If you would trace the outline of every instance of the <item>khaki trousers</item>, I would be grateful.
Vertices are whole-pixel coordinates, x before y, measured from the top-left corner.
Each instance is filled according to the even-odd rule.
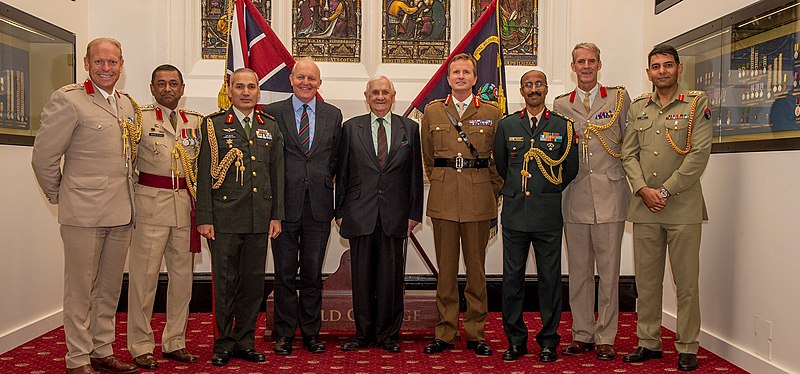
[[[134,358],[147,353],[153,353],[155,346],[153,331],[150,325],[162,259],[165,260],[169,279],[167,292],[166,323],[161,339],[161,351],[172,352],[186,347],[185,338],[192,288],[193,264],[193,255],[189,250],[189,238],[191,226],[186,226],[181,228],[141,223],[137,224],[133,231],[133,238],[128,262],[129,276],[128,304],[127,343],[128,350]]]
[[[62,225],[60,231],[64,246],[64,304],[63,315],[65,336],[67,351],[65,362],[67,368],[74,368],[90,364],[90,358],[102,358],[114,354],[112,344],[115,338],[115,316],[121,289],[125,262],[131,239],[132,224],[122,226],[110,227],[81,227]]]
[[[458,329],[459,297],[457,281],[460,253],[459,248],[463,251],[467,280],[464,293],[468,305],[462,321],[467,341],[485,340],[484,329],[488,311],[485,271],[486,246],[488,242],[490,221],[466,222],[459,222],[437,219],[432,219],[436,258],[439,269],[439,276],[437,286],[437,304],[439,319],[435,329],[435,338],[454,344],[456,333]]]
[[[653,350],[662,350],[661,334],[663,283],[666,256],[668,248],[673,277],[677,290],[677,326],[675,348],[680,353],[697,353],[699,346],[698,338],[700,327],[700,316],[698,283],[699,273],[699,250],[701,238],[701,224],[652,224],[634,223],[634,258],[638,303],[637,337],[639,346]]]
[[[573,318],[572,339],[579,342],[613,345],[617,334],[619,305],[618,298],[618,289],[620,266],[621,244],[625,226],[625,221],[608,223],[588,224],[565,223],[568,262],[570,306]],[[597,292],[597,316],[595,320],[595,265],[599,279],[599,284]]]

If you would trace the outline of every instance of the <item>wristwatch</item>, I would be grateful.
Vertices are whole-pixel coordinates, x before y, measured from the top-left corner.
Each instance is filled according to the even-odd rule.
[[[660,196],[663,198],[667,198],[671,196],[670,192],[664,187],[662,186],[660,190]]]

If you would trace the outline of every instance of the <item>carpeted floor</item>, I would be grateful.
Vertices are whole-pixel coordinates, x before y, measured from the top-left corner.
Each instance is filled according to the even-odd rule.
[[[537,313],[524,313],[530,332],[527,356],[512,363],[501,361],[502,353],[507,347],[500,313],[490,313],[486,329],[487,340],[495,352],[491,357],[477,357],[460,342],[455,349],[436,355],[426,355],[421,352],[432,336],[430,332],[404,332],[401,339],[403,353],[389,354],[376,347],[353,352],[344,352],[336,348],[350,337],[346,332],[322,334],[328,350],[322,354],[311,354],[303,349],[299,339],[295,339],[293,356],[278,356],[271,352],[272,345],[257,337],[263,336],[265,320],[262,313],[257,331],[256,349],[267,354],[267,362],[257,364],[233,359],[226,367],[218,368],[210,365],[212,339],[211,314],[197,313],[190,316],[187,338],[187,349],[200,356],[200,361],[190,366],[161,358],[158,345],[155,354],[159,362],[159,368],[155,373],[374,373],[615,373],[657,373],[676,372],[677,353],[673,350],[674,333],[663,328],[664,346],[664,359],[651,360],[643,364],[629,364],[621,361],[621,355],[635,349],[635,313],[621,313],[616,348],[618,355],[617,359],[607,362],[597,360],[591,352],[577,357],[567,357],[560,354],[557,362],[544,364],[537,361],[539,349],[533,339],[541,324]],[[0,373],[63,373],[66,350],[62,328],[58,328],[0,356]],[[700,369],[694,373],[745,373],[741,369],[702,348],[698,355]],[[132,361],[125,347],[126,315],[120,312],[117,317],[117,339],[114,345],[116,354],[125,360]],[[562,346],[570,342],[570,314],[564,312],[559,330],[562,337]],[[153,325],[158,342],[164,323],[164,314],[155,314]]]

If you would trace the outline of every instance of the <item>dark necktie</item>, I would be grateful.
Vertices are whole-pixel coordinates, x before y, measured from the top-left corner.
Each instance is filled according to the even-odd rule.
[[[386,137],[386,133],[383,118],[378,118],[377,143],[377,154],[378,164],[380,168],[384,168],[388,150],[388,146]]]
[[[308,107],[307,103],[302,105],[303,111],[301,115],[300,122],[300,129],[298,133],[299,139],[301,144],[301,148],[307,156],[310,150],[309,144],[310,140],[309,133],[309,126]]]
[[[250,120],[249,116],[243,119],[244,124],[243,125],[244,130],[246,135],[249,140],[250,137],[250,132],[251,128],[250,124]]]
[[[169,116],[169,121],[171,124],[174,131],[176,130],[177,126],[176,116],[176,112],[174,111],[172,111]],[[249,128],[244,131],[248,132]],[[246,120],[249,121],[249,118]]]
[[[532,118],[531,116],[531,129],[534,130],[535,130],[537,123],[537,117],[533,116]]]

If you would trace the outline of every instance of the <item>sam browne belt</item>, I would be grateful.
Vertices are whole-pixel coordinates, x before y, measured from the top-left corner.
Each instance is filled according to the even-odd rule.
[[[434,158],[434,167],[450,167],[459,170],[463,168],[487,168],[493,164],[493,160],[489,158],[466,159],[460,156],[458,156],[451,158]]]

